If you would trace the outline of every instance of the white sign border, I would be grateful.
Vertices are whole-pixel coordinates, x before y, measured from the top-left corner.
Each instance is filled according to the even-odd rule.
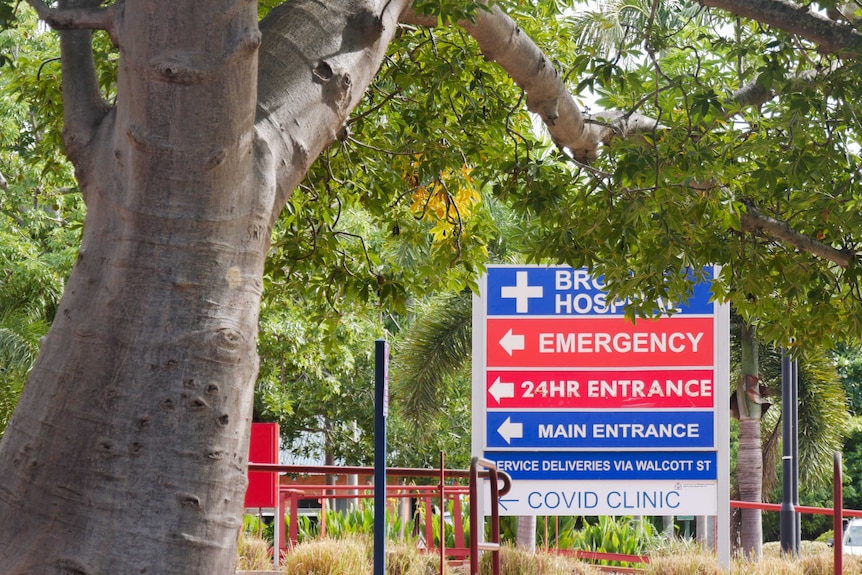
[[[731,553],[730,542],[730,460],[729,456],[730,416],[729,406],[722,407],[721,396],[726,390],[728,401],[730,392],[729,341],[730,308],[728,303],[715,302],[714,312],[715,382],[716,401],[717,479],[716,552],[720,567],[729,570]],[[485,418],[486,404],[485,373],[487,368],[485,351],[487,344],[485,325],[487,313],[483,306],[485,301],[481,294],[487,294],[488,275],[487,270],[478,281],[479,293],[473,293],[472,323],[472,406],[472,450],[474,454],[483,454],[487,443]],[[484,497],[480,497],[478,501],[470,503],[478,506],[479,517],[487,516]],[[502,265],[489,265],[488,268],[495,267],[523,268],[540,266],[506,264]],[[721,266],[713,266],[713,278],[720,276]],[[484,539],[483,530],[479,530],[479,538]]]

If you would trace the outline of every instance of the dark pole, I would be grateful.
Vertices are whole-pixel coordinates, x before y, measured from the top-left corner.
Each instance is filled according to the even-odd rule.
[[[795,516],[792,498],[792,472],[793,468],[792,461],[792,411],[791,406],[796,402],[792,392],[791,377],[791,363],[790,356],[786,353],[782,356],[781,365],[782,393],[782,499],[780,510],[780,540],[782,552],[786,554],[795,553]]]
[[[798,400],[799,396],[798,375],[798,359],[794,358],[791,363],[791,385],[793,401],[791,405],[792,413],[792,429],[791,433],[792,447],[791,454],[792,460],[792,472],[791,476],[792,482],[792,504],[794,508],[794,553],[798,557],[801,549],[801,513],[795,510],[799,508],[799,456],[798,433],[799,422],[798,413]]]
[[[841,575],[843,572],[843,483],[842,456],[840,452],[834,452],[833,457],[833,551],[834,564],[833,571],[834,575]]]
[[[374,498],[374,575],[385,575],[386,567],[385,555],[386,549],[386,493],[387,481],[386,477],[387,441],[386,419],[388,415],[388,343],[384,340],[376,340],[375,345],[375,421]]]

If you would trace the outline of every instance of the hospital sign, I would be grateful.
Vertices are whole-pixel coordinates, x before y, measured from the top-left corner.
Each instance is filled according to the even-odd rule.
[[[514,477],[513,493],[500,505],[503,514],[569,514],[571,505],[537,505],[565,491],[581,493],[596,511],[617,509],[617,491],[621,508],[636,507],[632,513],[701,514],[707,506],[702,495],[715,492],[717,439],[716,388],[717,308],[710,296],[709,280],[696,284],[689,298],[681,302],[655,302],[658,318],[630,321],[623,316],[627,302],[609,298],[601,281],[586,270],[567,267],[519,266],[490,266],[474,304],[474,447]],[[594,457],[601,452],[602,467],[584,472],[584,458]],[[619,489],[608,489],[604,482],[613,480]],[[643,491],[643,480],[653,482]]]

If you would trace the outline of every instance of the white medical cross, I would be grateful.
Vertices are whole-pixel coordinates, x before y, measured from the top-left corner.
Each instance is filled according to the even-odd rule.
[[[530,298],[543,298],[543,286],[530,286],[528,280],[528,272],[519,270],[516,274],[516,286],[501,286],[501,298],[512,299],[516,299],[516,313],[527,313]]]

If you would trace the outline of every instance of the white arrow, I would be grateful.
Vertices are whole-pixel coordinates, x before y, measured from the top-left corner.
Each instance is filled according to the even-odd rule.
[[[513,334],[511,327],[506,334],[499,340],[500,344],[511,358],[513,351],[525,349],[525,336]]]
[[[516,438],[523,438],[523,423],[515,423],[511,422],[510,417],[506,419],[497,430],[498,432],[508,444],[511,444],[511,439]]]
[[[510,383],[502,382],[499,376],[489,389],[489,392],[499,405],[501,398],[514,398],[514,383]]]

